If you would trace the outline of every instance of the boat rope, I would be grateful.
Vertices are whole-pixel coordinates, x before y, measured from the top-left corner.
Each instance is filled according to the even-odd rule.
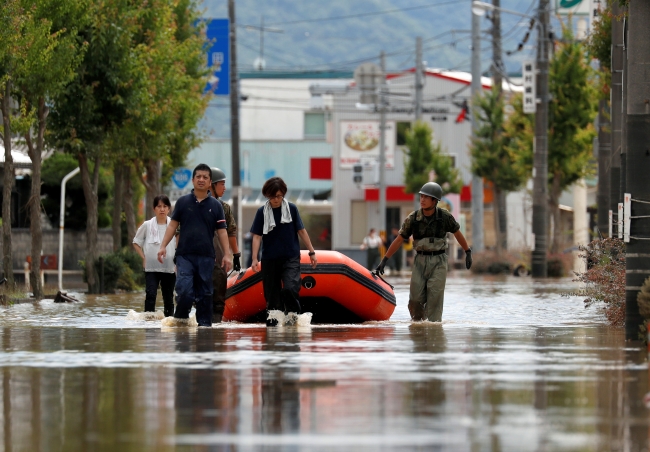
[[[379,272],[375,270],[374,272],[370,272],[373,274],[378,277],[385,283],[391,287],[391,289],[394,289],[394,286],[389,283],[385,280],[383,278],[379,273]]]

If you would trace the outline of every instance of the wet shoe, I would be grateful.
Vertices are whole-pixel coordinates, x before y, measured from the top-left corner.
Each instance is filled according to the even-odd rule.
[[[298,314],[294,312],[290,312],[286,314],[285,319],[285,324],[289,326],[292,326],[297,324],[298,320]]]
[[[274,318],[270,319],[267,319],[266,322],[266,326],[269,327],[274,327],[278,326],[278,320]]]

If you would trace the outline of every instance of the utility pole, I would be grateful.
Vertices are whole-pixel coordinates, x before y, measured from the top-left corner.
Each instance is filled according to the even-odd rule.
[[[501,37],[500,14],[500,0],[491,0],[495,8],[492,13],[492,48],[493,52],[491,73],[492,72],[493,85],[498,91],[501,97],[503,78],[502,73],[503,67],[502,60]],[[501,243],[498,243],[497,249],[507,250],[507,216],[506,193],[500,190],[497,201],[498,211],[494,211],[497,221],[496,239]],[[497,196],[495,189],[495,197]]]
[[[610,208],[613,212],[617,212],[618,203],[623,201],[623,195],[620,191],[621,165],[621,145],[622,123],[622,89],[623,67],[623,33],[622,35],[623,22],[613,18],[612,23],[611,72],[610,105],[611,115],[611,153]],[[621,9],[618,2],[612,2],[612,13],[614,14]]]
[[[254,69],[261,71],[265,69],[264,52],[264,32],[284,33],[284,30],[276,28],[266,27],[264,25],[264,16],[261,16],[260,25],[261,26],[247,25],[244,27],[248,30],[258,30],[260,33],[260,53],[258,59],[254,63]]]
[[[533,198],[532,227],[535,238],[535,245],[532,254],[532,277],[546,278],[548,274],[547,265],[548,219],[548,118],[549,82],[549,0],[540,0],[538,9],[539,29],[537,64],[537,92],[539,96],[539,103],[535,116],[535,137],[533,179]]]
[[[379,169],[379,218],[380,220],[379,231],[386,231],[386,190],[385,173],[386,159],[385,150],[386,142],[385,138],[386,120],[386,96],[387,92],[386,77],[385,54],[382,50],[380,55],[381,81],[379,91],[380,127],[380,140]]]
[[[230,27],[230,65],[229,69],[230,81],[230,102],[231,124],[231,137],[232,183],[232,208],[236,223],[240,221],[239,215],[240,189],[241,184],[240,177],[240,140],[239,117],[239,86],[237,68],[236,26],[235,5],[235,0],[228,0],[228,11]],[[242,246],[240,239],[238,244]]]
[[[638,308],[637,295],[645,279],[650,277],[650,184],[648,184],[648,169],[650,165],[650,87],[646,75],[650,62],[650,38],[647,25],[650,21],[650,3],[646,0],[630,0],[628,9],[629,34],[627,44],[628,69],[627,76],[627,150],[626,181],[627,191],[631,196],[631,219],[629,225],[629,242],[626,246],[626,296],[625,331],[627,340],[639,340],[639,327],[643,321]]]
[[[476,138],[476,133],[478,129],[477,121],[474,115],[473,103],[482,90],[481,77],[480,52],[480,17],[476,14],[472,14],[472,25],[471,29],[472,43],[471,70],[471,92],[470,111],[472,115],[472,136]],[[483,181],[481,177],[473,175],[471,189],[472,219],[472,249],[477,252],[483,251],[484,247],[484,208]]]
[[[598,114],[598,176],[597,199],[597,223],[600,234],[604,237],[608,236],[609,219],[608,214],[610,207],[611,181],[610,177],[611,154],[610,124],[607,118],[610,116],[607,106],[607,100],[600,100]]]
[[[416,44],[415,67],[415,117],[416,121],[421,121],[422,117],[422,107],[423,85],[423,80],[422,47],[422,37],[416,37]]]

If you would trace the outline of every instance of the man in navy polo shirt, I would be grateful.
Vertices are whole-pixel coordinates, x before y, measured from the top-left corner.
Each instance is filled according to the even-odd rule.
[[[209,193],[212,176],[210,167],[205,164],[200,164],[193,170],[192,181],[194,188],[190,194],[180,197],[177,201],[158,253],[158,260],[162,263],[166,256],[166,248],[180,224],[182,229],[176,252],[176,262],[177,274],[176,283],[177,303],[174,318],[187,319],[193,303],[196,299],[196,319],[199,326],[212,326],[212,298],[213,292],[212,275],[215,262],[215,254],[213,239],[216,229],[222,249],[229,250],[229,245],[223,208],[220,202]],[[228,273],[232,265],[229,254],[225,254],[220,264]]]

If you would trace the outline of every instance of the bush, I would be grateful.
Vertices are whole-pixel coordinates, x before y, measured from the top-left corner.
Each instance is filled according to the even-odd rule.
[[[118,290],[131,291],[136,290],[145,285],[145,277],[142,268],[142,260],[138,254],[128,247],[121,248],[121,250],[101,256],[103,260],[104,272],[104,293],[114,293]],[[101,266],[99,258],[95,263],[95,268],[101,279]],[[84,261],[80,261],[83,271],[83,279],[87,282],[86,266]]]
[[[584,301],[586,308],[603,303],[605,316],[609,324],[613,326],[623,326],[625,318],[625,286],[626,282],[625,273],[626,266],[625,259],[625,245],[623,241],[617,238],[607,238],[602,240],[596,240],[585,246],[580,246],[580,257],[586,259],[587,269],[584,273],[577,273],[575,281],[583,283],[584,287],[578,294],[586,297]]]

